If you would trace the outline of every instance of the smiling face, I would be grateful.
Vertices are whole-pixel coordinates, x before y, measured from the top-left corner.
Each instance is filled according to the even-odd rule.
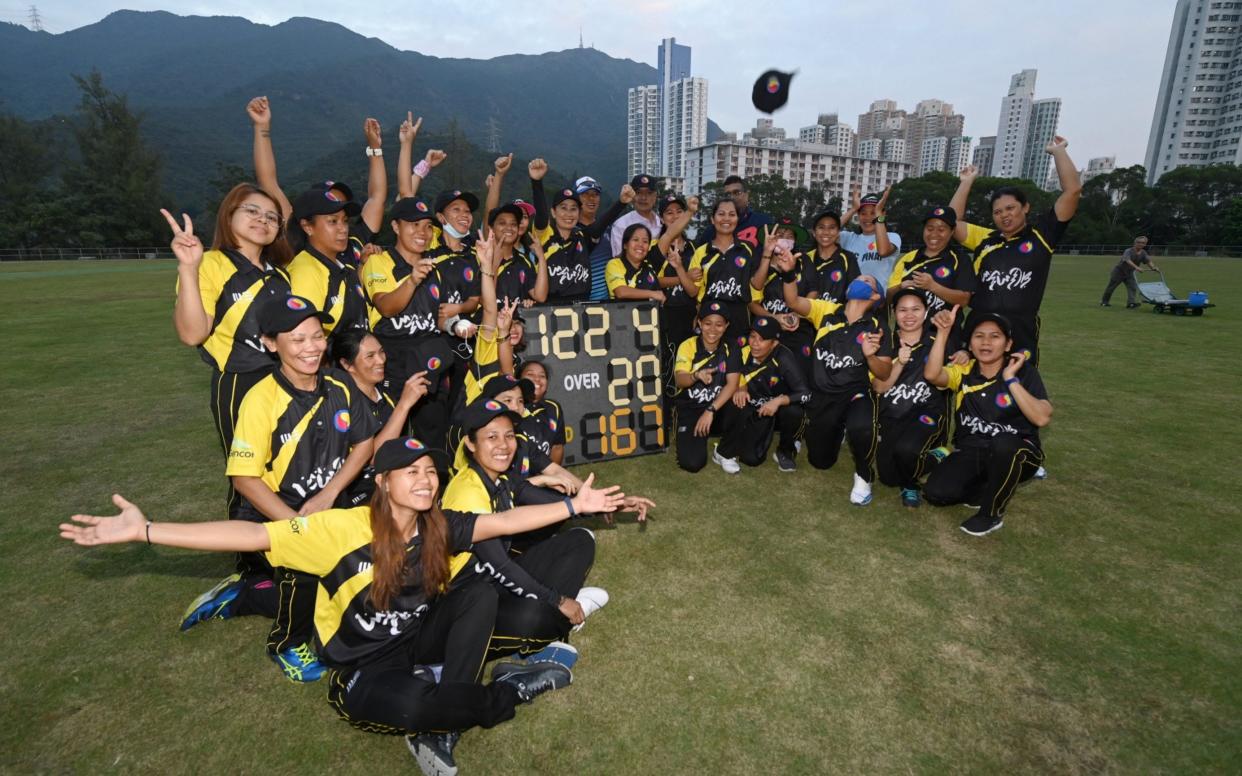
[[[565,199],[557,204],[552,211],[553,218],[558,228],[563,231],[567,231],[573,228],[578,222],[580,209],[578,203],[572,199]]]
[[[875,219],[877,216],[875,204],[865,204],[860,207],[858,211],[858,218],[861,229],[864,234],[870,234],[874,233],[875,227]]]
[[[1007,194],[1001,196],[993,203],[992,210],[994,222],[1003,235],[1011,236],[1023,230],[1026,224],[1026,216],[1029,210],[1029,203],[1024,205],[1014,196]]]
[[[331,258],[346,250],[348,243],[349,229],[348,218],[343,210],[329,215],[317,215],[307,219],[302,219],[300,223],[307,237],[308,243],[319,252]]]
[[[420,512],[424,512],[431,509],[439,486],[438,474],[431,456],[425,455],[406,467],[382,473],[376,475],[377,486],[385,489],[390,500],[396,506]]]
[[[505,212],[498,214],[493,223],[492,228],[499,238],[502,246],[506,247],[510,247],[516,243],[519,235],[519,225],[518,221],[512,213]]]
[[[1001,362],[1012,343],[1004,334],[999,325],[992,321],[986,321],[977,325],[970,336],[970,351],[982,366],[992,365]]]
[[[316,318],[310,316],[291,331],[277,334],[275,338],[263,336],[262,343],[270,350],[277,354],[283,369],[289,370],[297,374],[309,376],[317,373],[327,347],[327,339],[320,321]]]
[[[728,327],[728,322],[724,316],[717,314],[709,314],[699,320],[702,342],[710,349],[714,349],[724,335]]]
[[[923,297],[916,295],[906,295],[901,298],[894,310],[899,329],[904,332],[914,332],[922,329],[926,316],[927,309]]]
[[[953,231],[947,223],[937,218],[931,218],[924,224],[923,237],[927,253],[931,255],[938,254],[946,248],[952,235]]]
[[[738,221],[738,212],[736,206],[732,200],[723,200],[714,207],[711,221],[719,236],[731,236],[736,228]]]
[[[263,194],[251,192],[238,204],[229,220],[229,226],[235,244],[244,249],[249,246],[262,247],[271,244],[279,234],[282,221],[279,206]]]
[[[400,246],[403,251],[419,255],[427,251],[434,237],[434,223],[429,219],[422,219],[415,221],[393,220],[391,225]]]
[[[580,194],[581,206],[582,215],[592,217],[597,213],[600,202],[600,193],[592,189]]]
[[[541,363],[535,362],[528,362],[522,369],[519,376],[526,379],[530,380],[534,387],[534,401],[540,401],[546,396],[548,384],[548,377],[546,369]]]
[[[371,335],[367,335],[360,343],[358,353],[352,363],[343,363],[344,368],[354,379],[360,387],[368,386],[372,387],[383,380],[386,360],[386,354],[379,340]]]
[[[468,234],[473,222],[473,215],[467,203],[463,200],[457,199],[449,203],[437,216],[442,224],[450,224],[460,233]]]
[[[499,415],[488,424],[465,438],[465,444],[473,459],[493,478],[509,469],[516,451],[516,434],[510,417]]]
[[[814,230],[814,237],[820,251],[828,251],[835,248],[839,239],[840,227],[838,223],[832,218],[825,217],[820,219],[815,225]]]
[[[685,210],[679,203],[674,202],[670,204],[666,205],[664,209],[660,215],[663,222],[667,224],[674,222],[684,214]]]
[[[650,233],[645,229],[641,228],[634,231],[624,246],[625,257],[630,264],[637,266],[647,255],[650,248]]]

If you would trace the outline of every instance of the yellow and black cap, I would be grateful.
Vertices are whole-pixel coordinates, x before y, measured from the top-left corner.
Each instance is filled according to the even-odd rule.
[[[373,464],[375,471],[381,473],[403,468],[428,455],[432,456],[438,467],[445,459],[443,452],[426,446],[423,442],[413,437],[399,437],[383,443],[375,454]]]
[[[312,317],[316,318],[322,323],[332,323],[334,319],[330,314],[318,310],[310,300],[300,296],[290,295],[284,297],[276,296],[266,299],[258,310],[257,321],[261,333],[270,336],[291,331],[307,319]]]

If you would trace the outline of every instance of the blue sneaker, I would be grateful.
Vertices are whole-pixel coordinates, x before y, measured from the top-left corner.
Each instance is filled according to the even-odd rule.
[[[918,489],[906,488],[901,490],[901,501],[904,506],[910,508],[918,508],[921,503],[921,497]]]
[[[212,588],[195,599],[184,613],[180,625],[180,630],[185,631],[203,621],[214,619],[229,619],[233,614],[233,605],[243,587],[240,574],[234,574],[224,579]]]
[[[290,681],[297,682],[313,682],[319,680],[327,670],[326,666],[318,660],[317,656],[309,644],[304,643],[277,653],[269,653],[269,657],[279,666]]]
[[[570,670],[576,664],[578,657],[578,651],[570,644],[560,641],[554,641],[538,652],[530,655],[526,658],[528,662],[555,662]]]
[[[928,452],[937,462],[941,462],[951,454],[951,450],[946,446],[939,446]]]

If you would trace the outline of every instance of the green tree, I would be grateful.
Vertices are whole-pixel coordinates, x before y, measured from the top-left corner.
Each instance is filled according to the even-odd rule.
[[[0,247],[32,247],[47,243],[56,230],[59,193],[53,190],[49,178],[55,162],[48,145],[35,126],[13,115],[4,114],[0,116]]]
[[[167,206],[160,184],[160,156],[144,144],[141,135],[142,116],[131,111],[125,96],[115,94],[106,88],[98,70],[85,77],[73,76],[82,94],[73,128],[81,158],[64,169],[62,184],[66,197],[66,213],[72,216],[66,225],[67,242],[87,247],[152,245],[166,241],[166,227],[159,213],[160,207]]]
[[[1181,167],[1163,175],[1152,190],[1153,196],[1150,213],[1152,242],[1185,247],[1222,244],[1225,240],[1228,211],[1226,207],[1236,198],[1242,196],[1242,168],[1229,164],[1218,164],[1200,167]]]

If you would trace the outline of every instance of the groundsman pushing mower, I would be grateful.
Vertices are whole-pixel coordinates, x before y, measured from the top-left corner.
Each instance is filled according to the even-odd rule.
[[[1205,309],[1216,306],[1209,302],[1207,293],[1203,291],[1193,291],[1184,299],[1178,299],[1166,284],[1163,272],[1159,272],[1159,281],[1137,283],[1139,292],[1145,302],[1153,305],[1153,312],[1158,313],[1168,312],[1175,315],[1188,315],[1199,316],[1203,315]]]

